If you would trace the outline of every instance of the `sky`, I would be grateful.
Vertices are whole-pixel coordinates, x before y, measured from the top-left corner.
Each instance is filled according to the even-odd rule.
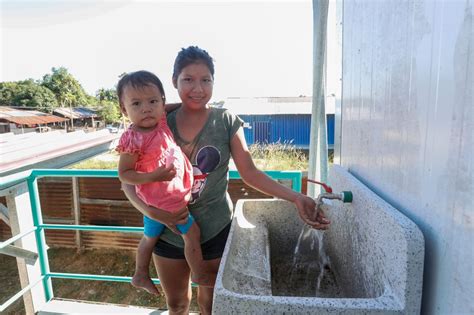
[[[52,67],[65,67],[81,84],[91,96],[100,88],[114,88],[120,74],[143,69],[155,73],[163,82],[168,102],[179,101],[178,95],[171,82],[174,59],[181,48],[196,45],[208,51],[215,61],[215,77],[213,101],[224,100],[228,97],[256,97],[312,95],[312,0],[222,1],[131,1],[53,0],[43,1],[0,0],[0,81],[16,81],[30,78],[38,80],[51,71]]]

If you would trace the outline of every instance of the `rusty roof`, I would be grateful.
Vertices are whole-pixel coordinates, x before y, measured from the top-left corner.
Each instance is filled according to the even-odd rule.
[[[19,110],[3,106],[0,106],[0,121],[6,121],[17,124],[22,125],[31,125],[44,124],[58,122],[62,122],[68,120],[68,119],[56,116],[33,110]]]

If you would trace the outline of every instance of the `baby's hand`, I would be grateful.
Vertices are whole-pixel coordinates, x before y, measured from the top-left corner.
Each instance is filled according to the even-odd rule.
[[[173,164],[170,164],[172,165],[157,167],[153,173],[153,177],[154,181],[168,181],[172,180],[175,176],[176,175],[176,171]]]

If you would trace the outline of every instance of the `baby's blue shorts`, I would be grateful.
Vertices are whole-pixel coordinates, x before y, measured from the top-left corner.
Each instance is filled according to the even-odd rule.
[[[160,236],[166,226],[163,224],[146,216],[144,216],[144,232],[145,236],[150,237],[155,237]],[[194,222],[195,221],[193,217],[189,214],[187,222],[184,224],[180,224],[176,225],[177,229],[183,234],[186,234],[189,229]]]

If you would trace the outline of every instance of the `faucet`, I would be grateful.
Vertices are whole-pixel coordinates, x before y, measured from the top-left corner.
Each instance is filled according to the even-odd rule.
[[[323,203],[323,199],[337,199],[345,203],[351,203],[353,199],[353,196],[351,191],[343,191],[340,193],[333,193],[332,188],[326,184],[324,183],[309,179],[308,178],[308,182],[310,182],[321,185],[324,188],[325,192],[320,194],[319,195],[315,200],[316,204],[316,209],[318,210]]]
[[[351,191],[343,191],[340,193],[330,193],[328,192],[322,193],[317,197],[316,202],[317,203],[322,203],[322,200],[325,199],[336,199],[340,200],[345,203],[351,203],[353,198],[352,193]]]
[[[320,207],[323,203],[323,199],[337,199],[345,203],[351,203],[353,198],[352,193],[351,191],[343,191],[340,193],[327,193],[329,192],[322,193],[317,197],[315,201],[316,203],[316,209],[319,209]]]

